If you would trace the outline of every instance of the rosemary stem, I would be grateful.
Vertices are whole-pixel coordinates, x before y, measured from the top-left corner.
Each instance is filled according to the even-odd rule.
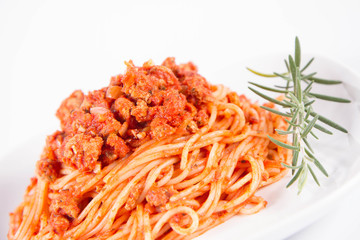
[[[292,169],[292,178],[287,185],[287,187],[291,186],[295,181],[298,181],[299,194],[300,194],[307,180],[309,171],[317,184],[320,185],[311,165],[315,165],[326,177],[328,174],[320,162],[313,156],[314,152],[307,138],[308,134],[312,135],[314,138],[318,139],[311,128],[316,128],[324,133],[331,134],[331,132],[321,125],[315,124],[318,120],[333,128],[341,131],[347,134],[347,130],[336,123],[316,113],[313,109],[312,104],[316,101],[310,99],[313,98],[324,100],[347,103],[349,100],[317,93],[312,93],[312,84],[338,84],[342,81],[328,80],[315,77],[316,73],[304,74],[303,71],[313,62],[313,58],[302,68],[300,67],[301,63],[301,52],[299,39],[295,37],[295,52],[294,56],[290,55],[284,60],[288,72],[281,74],[274,72],[274,75],[264,74],[248,69],[252,72],[258,75],[266,77],[273,77],[277,76],[287,81],[286,86],[281,86],[275,85],[276,88],[265,87],[259,84],[250,83],[255,86],[273,92],[285,93],[285,98],[280,101],[250,87],[248,88],[264,99],[283,107],[288,111],[286,113],[266,107],[263,108],[275,114],[289,118],[284,120],[289,124],[286,130],[276,129],[279,134],[284,135],[289,134],[292,138],[291,144],[277,140],[268,135],[269,139],[276,144],[281,147],[291,150],[293,154],[292,159],[292,165],[282,164],[286,167]],[[309,119],[310,115],[314,118]]]
[[[305,156],[305,152],[304,145],[301,141],[302,141],[301,132],[301,127],[299,127],[304,125],[304,111],[303,102],[301,102],[301,107],[298,116],[296,120],[296,124],[297,126],[294,133],[296,138],[297,138],[297,143],[299,148],[299,152],[298,159],[303,160]],[[302,164],[302,161],[298,163],[298,164]]]

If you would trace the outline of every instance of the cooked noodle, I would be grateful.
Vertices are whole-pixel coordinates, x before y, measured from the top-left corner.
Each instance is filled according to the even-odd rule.
[[[290,163],[291,152],[271,143],[266,136],[270,135],[286,143],[286,137],[277,135],[273,129],[287,130],[287,124],[282,117],[269,113],[242,96],[236,101],[231,101],[233,94],[229,89],[221,86],[213,86],[212,94],[213,99],[206,104],[206,111],[210,114],[206,124],[191,134],[172,134],[160,139],[148,138],[132,151],[102,168],[91,171],[84,171],[62,164],[60,175],[52,181],[37,175],[25,194],[24,201],[11,216],[9,239],[180,239],[191,239],[218,225],[236,214],[253,214],[266,207],[266,201],[261,197],[255,195],[258,189],[277,181],[286,174],[286,169],[280,163]],[[50,221],[52,209],[49,204],[65,191],[75,191],[80,213],[65,217],[71,222],[63,232],[59,232],[53,222]]]

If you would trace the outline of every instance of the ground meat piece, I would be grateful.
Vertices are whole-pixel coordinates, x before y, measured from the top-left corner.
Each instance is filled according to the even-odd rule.
[[[166,90],[169,88],[176,89],[180,89],[180,85],[177,78],[173,72],[168,68],[164,66],[152,66],[149,72],[149,75],[154,85],[152,87],[153,90]]]
[[[75,167],[81,171],[92,171],[95,167],[98,159],[101,154],[101,150],[103,143],[103,139],[100,137],[93,137],[89,135],[81,133],[69,138],[68,136],[62,146],[63,148],[63,157],[62,161],[66,164]]]
[[[144,211],[150,214],[157,212],[156,211],[156,210],[153,206],[148,203],[146,203],[144,209]]]
[[[74,110],[71,114],[66,124],[63,128],[63,130],[67,136],[68,135],[79,133],[84,133],[91,125],[93,118],[93,116],[89,113],[87,113],[82,110]]]
[[[100,121],[105,121],[106,117],[106,114],[111,112],[110,111],[110,110],[106,108],[100,107],[94,107],[90,108],[90,113],[93,115],[99,116],[99,119],[103,119]]]
[[[198,70],[198,69],[195,64],[191,63],[193,62],[189,62],[184,64],[179,64],[178,67],[177,71],[178,77],[181,77],[186,75],[186,73],[191,72],[197,72]]]
[[[186,97],[182,94],[177,91],[173,90],[169,90],[171,91],[167,91],[164,97],[164,104],[163,102],[164,110],[164,114],[168,116],[175,115],[182,113],[184,111],[186,103]]]
[[[147,101],[151,95],[151,91],[152,87],[150,82],[148,81],[147,80],[146,71],[140,69],[135,67],[131,61],[127,64],[127,70],[124,76],[123,83],[123,92],[127,95],[136,100],[139,99],[143,99],[141,100]]]
[[[144,181],[143,181],[138,184],[134,185],[131,190],[128,198],[125,205],[125,209],[129,211],[135,208],[136,206],[137,201],[143,189],[144,185]]]
[[[141,99],[148,103],[149,98],[157,91],[161,90],[174,89],[180,89],[180,86],[178,80],[174,74],[170,69],[163,66],[153,66],[150,64],[145,63],[143,67],[135,67],[131,60],[127,65],[127,70],[124,76],[123,83],[123,92],[128,95],[132,98],[136,100]]]
[[[102,162],[106,165],[110,164],[112,162],[117,159],[124,157],[130,150],[130,149],[122,138],[113,133],[107,137],[106,142],[105,148],[103,151],[103,155]]]
[[[112,133],[117,133],[120,131],[121,127],[121,123],[115,119],[114,115],[108,110],[101,112],[92,113],[93,119],[91,125],[88,127],[87,132],[94,134],[94,133],[101,136],[105,137]]]
[[[68,229],[70,225],[70,221],[65,217],[61,215],[58,215],[53,213],[50,215],[50,219],[49,222],[51,226],[53,231],[57,234],[61,235]]]
[[[106,142],[107,145],[113,148],[114,152],[119,158],[123,157],[128,153],[130,149],[127,146],[123,139],[115,134],[110,134],[107,139]]]
[[[209,119],[209,115],[207,114],[206,110],[202,109],[203,110],[198,111],[194,118],[194,119],[199,127],[203,126],[207,123]]]
[[[149,100],[149,105],[152,106],[159,106],[163,104],[164,96],[166,93],[166,91],[162,90],[158,91],[157,91],[153,93]]]
[[[123,93],[122,92],[122,88],[118,86],[109,86],[106,92],[106,98],[111,99],[116,99],[120,97]]]
[[[167,122],[166,119],[162,118],[156,118],[151,122],[150,127],[151,125],[151,136],[156,139],[159,139],[172,134],[177,130],[168,124],[165,122]]]
[[[170,69],[176,74],[178,73],[176,72],[178,68],[177,64],[176,66],[175,58],[173,57],[169,57],[167,58],[163,61],[162,65]]]
[[[79,108],[82,103],[84,99],[84,95],[82,91],[78,90],[76,90],[67,98],[62,102],[59,108],[56,113],[56,115],[60,121],[62,126],[65,124],[69,117],[71,112],[74,110]]]
[[[84,98],[84,100],[80,107],[81,107],[81,109],[85,111],[89,111],[91,107],[100,107],[107,108],[107,110],[110,106],[110,102],[106,99],[106,94],[107,88],[103,88],[103,89],[90,92]]]
[[[163,102],[162,106],[149,107],[147,117],[155,120],[156,118],[165,119],[165,123],[173,127],[177,127],[183,122],[185,118],[189,117],[191,115],[185,111],[186,101],[186,97],[182,94],[175,90],[169,90],[164,94],[163,98]],[[157,123],[152,123],[151,126],[160,125]]]
[[[61,166],[60,162],[48,159],[42,159],[37,162],[37,167],[36,167],[38,175],[44,179],[46,179],[51,182],[53,182],[58,176]]]
[[[189,102],[197,106],[207,101],[211,101],[212,99],[211,91],[211,87],[204,77],[197,73],[197,68],[194,64],[190,62],[185,64],[176,65],[174,58],[167,58],[163,63],[163,65],[171,69],[175,73],[176,77],[178,77],[181,84],[182,90],[181,92],[186,95]]]
[[[122,85],[123,77],[122,73],[121,75],[120,73],[119,75],[111,77],[110,82],[110,86],[114,86],[114,85],[118,86]]]
[[[124,97],[119,97],[121,98],[116,99],[112,107],[113,112],[117,114],[122,121],[125,121],[130,118],[130,113],[131,109],[135,106],[134,103]]]
[[[42,153],[41,158],[42,159],[47,159],[57,161],[55,160],[59,159],[59,154],[58,150],[62,143],[64,138],[64,132],[60,131],[56,131],[55,133],[47,137],[46,144]]]
[[[121,127],[121,123],[115,119],[114,114],[108,109],[101,107],[94,107],[89,109],[90,113],[87,113],[83,111],[79,110],[72,112],[69,120],[64,128],[64,132],[68,134],[68,135],[80,133],[86,133],[92,135],[99,135],[105,137],[111,133],[116,133],[120,131]]]
[[[187,97],[189,102],[190,102],[196,106],[199,106],[200,104],[205,102],[211,100],[211,89],[209,84],[204,77],[196,73],[190,73],[192,74],[187,74],[182,82],[182,91]]]
[[[170,198],[174,193],[174,191],[165,187],[152,187],[148,192],[146,196],[146,199],[149,204],[157,209],[161,209],[161,207],[163,207],[168,203]]]
[[[167,92],[164,98],[164,104],[163,102],[164,110],[163,114],[164,113],[161,117],[166,119],[170,122],[171,122],[178,116],[184,113],[185,108],[186,104],[186,97],[182,94],[176,91],[172,90]],[[172,124],[173,126],[177,126],[181,123],[176,123],[178,124]]]
[[[196,66],[191,62],[189,62],[185,64],[176,65],[174,57],[169,57],[165,59],[165,61],[161,64],[164,66],[165,66],[173,71],[177,78],[182,78],[187,74],[190,72],[197,72],[198,70]]]
[[[72,191],[68,189],[66,190],[59,191],[59,192],[56,196],[56,198],[52,199],[50,206],[50,211],[58,215],[68,216],[66,217],[73,219],[77,217],[80,211],[80,210],[77,204],[77,199],[73,195],[73,191]]]
[[[131,111],[131,115],[135,117],[138,122],[144,122],[149,120],[148,115],[148,107],[145,101],[140,99],[137,102],[136,107],[134,107]]]

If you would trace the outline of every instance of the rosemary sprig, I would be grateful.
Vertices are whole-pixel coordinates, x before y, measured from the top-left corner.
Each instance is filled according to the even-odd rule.
[[[313,84],[323,84],[330,85],[341,84],[342,82],[338,80],[331,80],[315,77],[316,73],[305,74],[303,73],[311,64],[314,60],[314,57],[301,68],[301,49],[298,37],[295,38],[295,52],[294,56],[289,55],[285,62],[287,72],[282,74],[274,72],[273,74],[264,74],[248,68],[248,70],[257,75],[264,77],[279,77],[287,82],[285,86],[276,85],[272,88],[252,82],[248,82],[253,86],[268,91],[285,94],[285,98],[282,100],[275,99],[251,87],[249,89],[261,97],[282,107],[287,110],[284,112],[263,106],[261,107],[275,114],[288,117],[286,120],[289,124],[287,131],[276,129],[276,132],[281,135],[290,135],[292,138],[292,144],[282,142],[268,135],[268,137],[271,141],[279,146],[292,150],[293,154],[292,165],[283,164],[283,166],[292,170],[293,177],[288,184],[287,187],[291,186],[294,182],[298,181],[298,194],[300,194],[307,181],[307,177],[311,175],[315,182],[320,185],[317,176],[311,166],[315,166],[322,173],[326,176],[329,175],[323,166],[315,156],[314,151],[307,139],[311,136],[318,139],[313,130],[316,129],[327,134],[333,133],[324,126],[317,123],[320,122],[347,134],[347,130],[329,119],[322,116],[315,112],[312,105],[317,99],[343,103],[349,103],[351,100],[311,92]]]

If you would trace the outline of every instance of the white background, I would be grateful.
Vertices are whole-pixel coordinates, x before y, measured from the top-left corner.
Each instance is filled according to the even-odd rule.
[[[178,62],[192,61],[200,68],[200,73],[211,80],[212,74],[236,62],[243,62],[247,59],[275,53],[288,53],[293,50],[294,37],[299,36],[303,51],[310,54],[323,55],[343,63],[360,73],[360,1],[231,1],[119,1],[50,1],[0,0],[0,157],[10,153],[19,145],[40,134],[44,136],[53,132],[59,126],[54,114],[63,99],[76,89],[88,90],[100,88],[107,85],[110,76],[123,72],[125,68],[123,62],[131,59],[138,65],[151,58],[159,64],[168,56],[175,56]],[[288,240],[313,239],[358,239],[360,224],[360,190],[355,189],[347,196],[323,218],[311,226],[292,236]],[[245,65],[234,69],[234,79],[238,72],[244,71]]]

